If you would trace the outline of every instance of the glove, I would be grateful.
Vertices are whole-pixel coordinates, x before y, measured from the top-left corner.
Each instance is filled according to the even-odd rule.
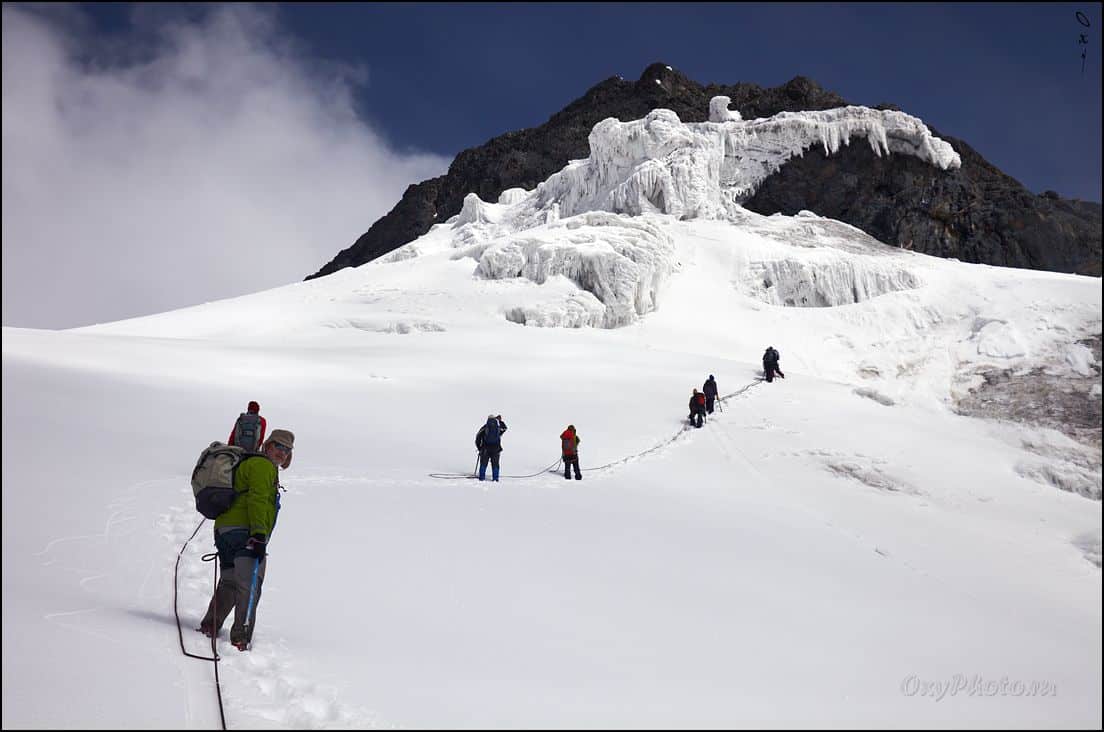
[[[247,554],[259,560],[264,558],[266,554],[266,538],[264,534],[258,533],[252,535],[246,543],[244,549]]]

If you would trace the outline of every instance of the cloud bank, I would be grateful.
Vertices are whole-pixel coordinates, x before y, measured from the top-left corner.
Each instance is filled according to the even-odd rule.
[[[407,185],[444,172],[449,161],[441,156],[396,150],[355,111],[353,94],[368,78],[365,70],[321,61],[303,48],[271,9],[237,5],[207,8],[191,19],[138,9],[125,35],[106,42],[89,32],[89,21],[79,10],[45,12],[3,5],[3,326],[66,328],[148,314],[252,292],[300,280],[349,245],[398,200]]]

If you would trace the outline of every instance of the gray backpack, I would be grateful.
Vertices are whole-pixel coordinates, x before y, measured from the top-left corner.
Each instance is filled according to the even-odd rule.
[[[235,424],[234,431],[234,445],[239,446],[250,452],[256,452],[260,446],[260,437],[261,423],[259,414],[253,413],[241,413]]]
[[[238,446],[230,446],[217,441],[210,444],[201,454],[193,471],[191,482],[197,509],[205,518],[214,519],[229,509],[237,495],[233,486],[236,469],[243,459],[250,454],[246,449]]]

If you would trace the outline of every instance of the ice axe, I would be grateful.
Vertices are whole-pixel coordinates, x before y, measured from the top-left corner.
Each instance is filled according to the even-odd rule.
[[[261,559],[256,557],[251,581],[250,592],[245,621],[243,623],[245,642],[248,643],[251,638],[251,628],[253,620],[253,612],[258,578],[259,566]]]

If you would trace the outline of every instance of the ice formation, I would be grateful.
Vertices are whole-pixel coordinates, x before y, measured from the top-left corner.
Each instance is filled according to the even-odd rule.
[[[499,204],[510,205],[514,204],[524,199],[529,193],[529,192],[522,188],[511,188],[506,190],[505,190],[500,194],[498,202]]]
[[[897,263],[879,261],[867,258],[833,256],[829,258],[784,259],[759,262],[748,268],[745,276],[749,294],[770,304],[793,307],[831,307],[859,303],[887,293],[918,288],[921,284],[915,275]]]
[[[737,113],[729,111],[727,97],[716,97],[711,102],[709,123],[683,123],[673,111],[658,108],[641,120],[623,123],[611,117],[596,124],[589,137],[591,155],[586,160],[574,161],[537,188],[536,202],[541,208],[559,202],[562,217],[597,209],[632,214],[659,212],[686,218],[723,218],[738,214],[735,207],[753,194],[759,184],[791,158],[818,144],[830,155],[856,137],[864,137],[878,156],[891,153],[910,154],[945,170],[962,165],[959,156],[948,143],[932,135],[919,119],[897,111],[883,111],[857,106],[810,112],[784,112],[769,118],[742,121]]]
[[[662,283],[675,268],[674,249],[662,228],[646,221],[651,213],[686,219],[722,219],[741,225],[750,215],[740,204],[789,159],[818,144],[830,155],[855,138],[864,138],[876,154],[910,154],[943,169],[960,166],[960,158],[946,141],[935,138],[920,120],[903,113],[853,106],[815,112],[786,112],[764,119],[746,120],[729,108],[729,97],[712,98],[708,123],[683,123],[673,111],[657,108],[642,119],[623,123],[611,117],[596,124],[589,137],[590,157],[573,161],[531,191],[515,188],[503,191],[497,203],[484,202],[473,192],[465,197],[461,212],[450,220],[457,257],[470,256],[478,260],[477,275],[489,279],[525,278],[540,284],[562,275],[597,300],[576,295],[553,313],[530,304],[507,310],[509,319],[527,324],[618,327],[656,308]],[[896,264],[833,259],[825,268],[790,258],[765,263],[744,278],[751,294],[775,305],[830,306],[859,302],[885,293],[918,287],[918,280]],[[810,213],[802,229],[784,233],[819,242],[824,234],[840,240],[856,239],[849,231],[827,231],[828,225]],[[419,255],[413,247],[387,261]]]
[[[710,122],[715,122],[742,121],[742,117],[739,112],[728,108],[731,101],[729,97],[725,96],[716,96],[711,99],[710,104]]]
[[[491,223],[495,218],[492,213],[494,209],[493,205],[483,202],[476,193],[468,193],[465,197],[463,202],[462,209],[455,223],[457,227],[467,224],[480,223]]]
[[[656,309],[660,287],[674,267],[674,246],[668,235],[657,226],[645,220],[621,217],[602,212],[592,212],[516,235],[497,238],[485,245],[477,245],[463,254],[478,257],[477,273],[489,279],[526,278],[540,285],[555,276],[564,276],[597,299],[574,300],[562,317],[542,316],[533,309],[516,308],[507,315],[516,322],[542,325],[597,326],[611,328],[629,324],[639,316]]]

